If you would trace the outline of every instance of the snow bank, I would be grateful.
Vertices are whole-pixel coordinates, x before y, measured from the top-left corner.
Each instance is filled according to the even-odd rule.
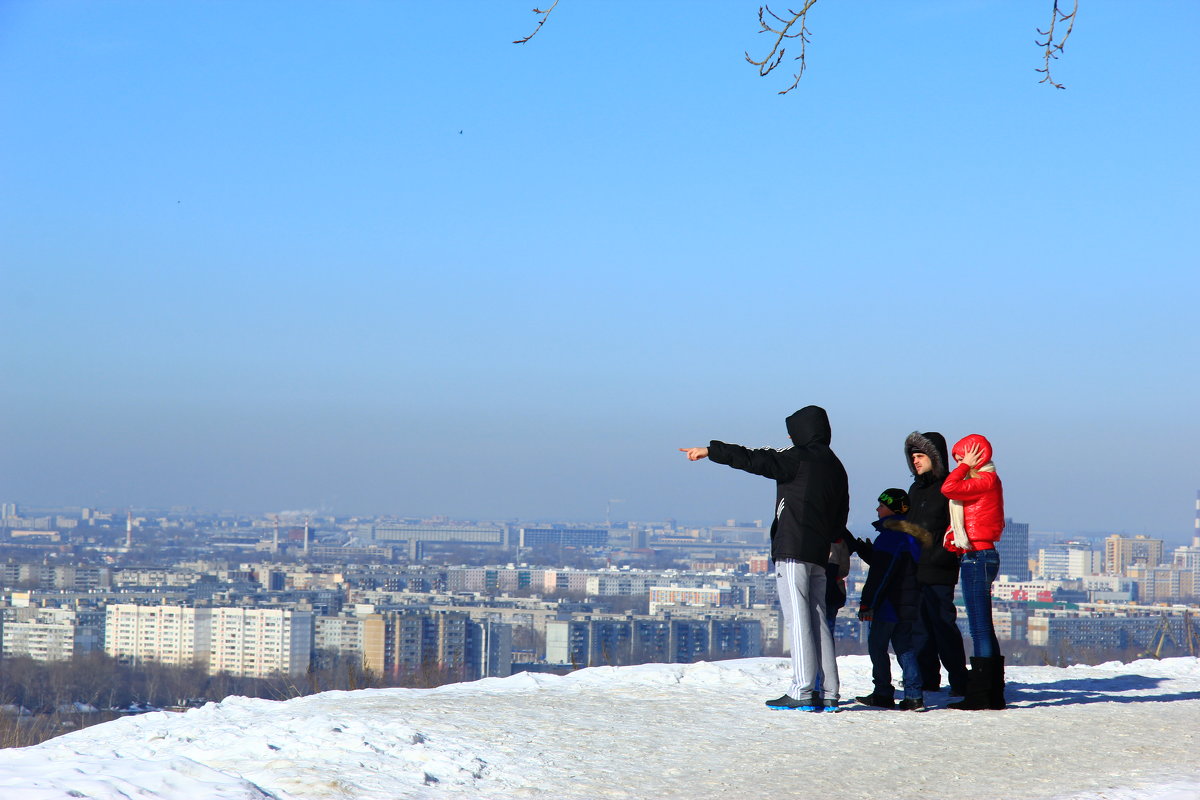
[[[143,798],[169,800],[293,800],[429,798],[714,798],[719,797],[920,798],[1026,798],[1088,800],[1190,800],[1200,796],[1200,767],[1194,760],[1200,723],[1200,660],[1174,659],[1062,669],[1049,667],[1011,668],[1008,712],[960,712],[944,709],[945,694],[926,695],[934,709],[922,714],[850,706],[838,715],[766,710],[761,701],[779,694],[789,674],[786,660],[762,658],[710,663],[586,669],[564,676],[526,674],[424,690],[398,689],[333,692],[282,702],[234,698],[180,714],[161,712],[114,720],[25,749],[0,751],[0,797],[11,800]],[[844,697],[870,692],[870,661],[861,655],[840,658]]]

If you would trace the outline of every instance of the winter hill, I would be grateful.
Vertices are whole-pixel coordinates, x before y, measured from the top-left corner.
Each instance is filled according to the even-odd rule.
[[[1010,668],[1009,711],[962,712],[945,709],[946,694],[926,695],[933,709],[925,713],[887,711],[852,705],[835,714],[767,710],[762,703],[785,685],[789,667],[783,659],[761,658],[711,663],[585,669],[563,677],[528,674],[427,689],[390,689],[324,693],[283,702],[234,698],[180,714],[161,712],[115,720],[23,749],[0,751],[0,797],[9,800],[152,798],[166,800],[291,800],[431,798],[838,798],[1071,798],[1075,800],[1192,800],[1200,796],[1200,660],[1184,658],[1093,666]],[[840,658],[844,698],[870,689],[870,665],[865,655]]]

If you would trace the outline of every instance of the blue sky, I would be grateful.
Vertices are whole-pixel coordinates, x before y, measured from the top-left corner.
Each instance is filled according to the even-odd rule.
[[[755,520],[771,514],[771,485],[711,464],[688,464],[675,448],[718,440],[785,446],[784,416],[806,403],[826,406],[852,482],[852,520],[867,522],[879,490],[909,481],[900,446],[909,430],[991,437],[1010,515],[1042,531],[1139,532],[1190,537],[1197,489],[1197,147],[1200,5],[1082,0],[1078,24],[1054,73],[1065,92],[1038,84],[1035,28],[1048,22],[1050,0],[819,2],[810,14],[809,68],[796,91],[780,97],[786,74],[760,78],[741,56],[764,51],[753,2],[562,2],[533,42],[511,45],[537,23],[526,2],[8,2],[0,5],[0,280],[7,300],[0,361],[0,498],[30,504],[173,505],[254,510],[327,507],[341,513],[447,514],[453,517],[599,519],[612,498],[614,519]]]

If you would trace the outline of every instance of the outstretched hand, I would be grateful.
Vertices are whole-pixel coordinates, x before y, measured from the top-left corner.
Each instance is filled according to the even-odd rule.
[[[679,451],[685,453],[689,461],[695,461],[703,459],[708,456],[708,447],[694,447],[692,448],[679,448]]]

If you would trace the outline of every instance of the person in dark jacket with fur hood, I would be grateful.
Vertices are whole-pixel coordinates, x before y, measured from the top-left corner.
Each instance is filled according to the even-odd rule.
[[[826,621],[826,570],[832,545],[844,538],[849,508],[848,479],[842,463],[830,448],[831,429],[825,409],[808,405],[785,419],[792,446],[782,449],[764,448],[754,449],[713,440],[708,447],[679,448],[692,462],[704,458],[774,480],[777,488],[774,520],[770,531],[772,559],[775,563],[778,591],[790,642],[792,661],[792,682],[785,696],[766,702],[770,708],[836,711],[840,687],[832,633]],[[814,693],[818,674],[824,678],[820,696]]]
[[[962,696],[966,690],[968,679],[965,650],[954,603],[954,591],[959,579],[959,556],[942,548],[942,541],[950,523],[949,504],[941,490],[942,484],[949,472],[947,443],[943,435],[932,431],[923,433],[914,431],[905,440],[904,448],[906,461],[914,479],[909,491],[909,512],[903,525],[923,544],[916,574],[920,592],[919,620],[913,631],[924,691],[939,691],[941,686],[939,661],[947,670],[952,695]]]

